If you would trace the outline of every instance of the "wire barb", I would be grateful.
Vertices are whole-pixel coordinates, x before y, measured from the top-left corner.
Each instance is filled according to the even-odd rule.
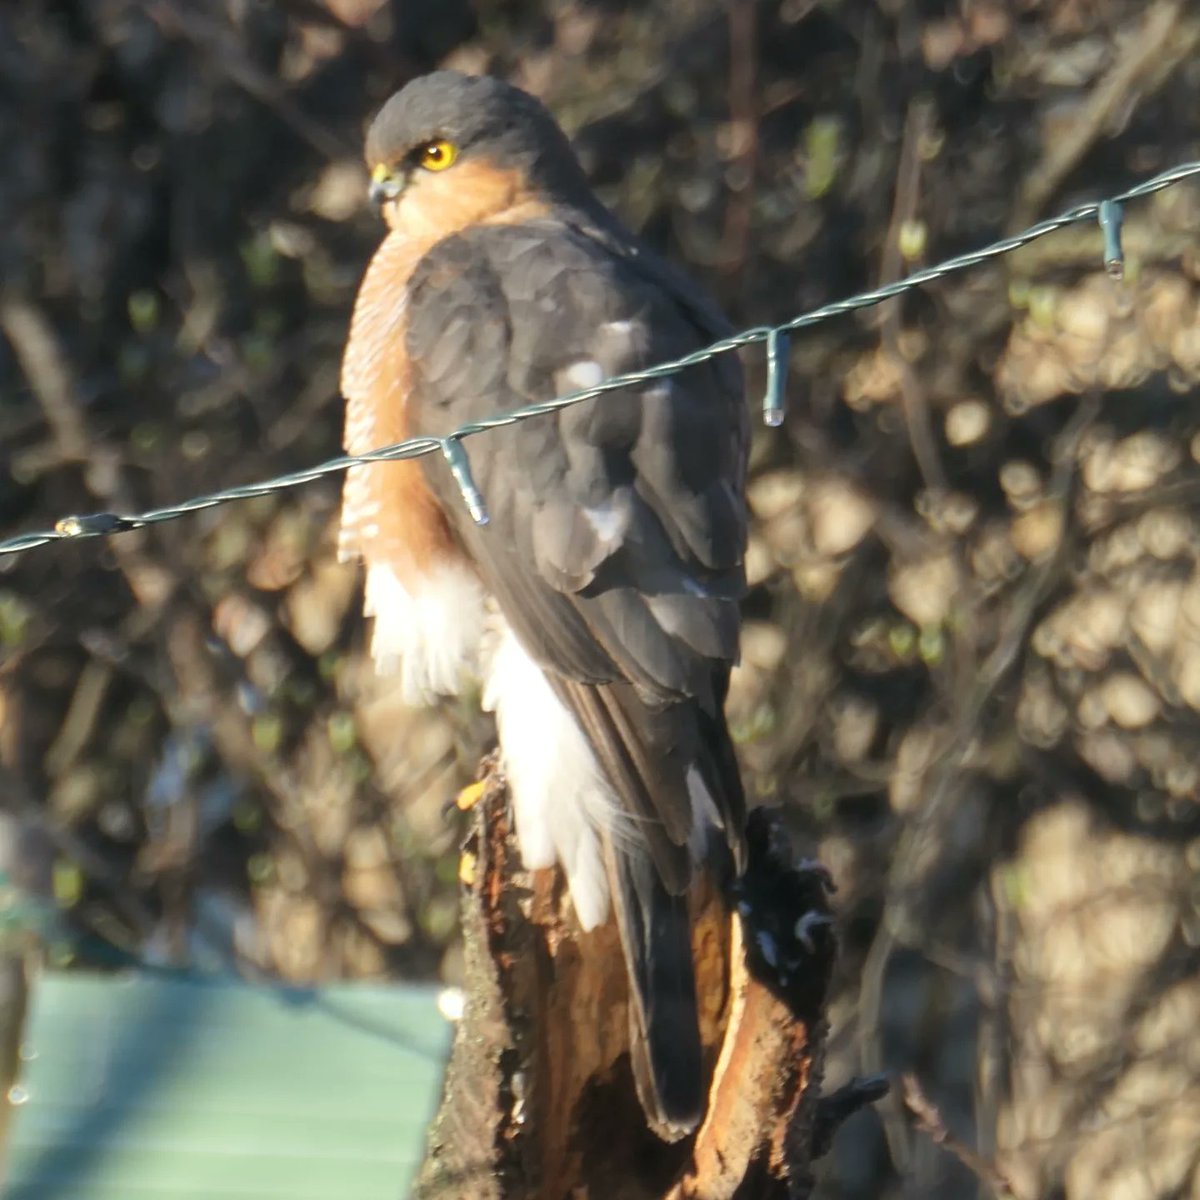
[[[787,374],[789,362],[790,336],[781,329],[773,329],[768,337],[766,353],[767,373],[762,412],[764,424],[772,428],[780,427],[784,423],[786,400]]]
[[[103,512],[92,514],[67,516],[56,522],[54,529],[59,536],[65,539],[74,539],[110,535],[114,533],[137,528],[143,523],[137,519],[126,518],[110,512]]]
[[[810,310],[779,325],[748,328],[680,358],[602,381],[595,386],[462,425],[444,438],[415,438],[360,455],[347,455],[264,481],[223,489],[170,506],[131,516],[104,513],[62,518],[53,530],[33,532],[0,541],[0,558],[66,539],[100,536],[178,518],[194,512],[239,500],[277,493],[362,464],[416,458],[440,449],[448,462],[473,518],[482,526],[488,522],[487,508],[472,478],[462,438],[553,413],[602,394],[669,377],[721,355],[759,343],[767,343],[768,378],[762,413],[768,426],[781,422],[785,402],[788,334],[845,314],[873,306],[893,297],[1006,254],[1064,227],[1097,218],[1105,235],[1105,265],[1111,275],[1123,274],[1120,232],[1123,205],[1200,175],[1200,160],[1176,166],[1102,202],[1083,204],[976,251],[943,261],[884,286]]]
[[[1111,278],[1118,280],[1123,279],[1125,266],[1121,235],[1123,220],[1123,205],[1113,200],[1104,200],[1099,206],[1098,218],[1104,240],[1103,256],[1105,269]]]
[[[471,474],[469,459],[466,450],[457,436],[453,435],[441,440],[441,449],[470,514],[476,524],[482,526],[489,524],[489,516],[484,499]]]

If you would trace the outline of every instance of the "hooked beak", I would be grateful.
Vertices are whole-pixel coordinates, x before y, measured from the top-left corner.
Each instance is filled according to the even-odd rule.
[[[379,164],[373,170],[368,192],[369,199],[377,209],[381,209],[384,204],[399,197],[405,186],[405,178],[399,173],[392,170],[383,164]]]

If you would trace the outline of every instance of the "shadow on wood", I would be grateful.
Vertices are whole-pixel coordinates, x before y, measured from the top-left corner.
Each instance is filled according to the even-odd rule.
[[[695,899],[693,943],[702,1032],[711,1072],[708,1112],[697,1134],[672,1145],[659,1140],[647,1126],[630,1071],[626,974],[615,925],[581,932],[558,871],[524,872],[514,844],[504,789],[491,780],[474,811],[464,859],[472,868],[463,901],[467,1002],[446,1075],[444,1094],[415,1194],[421,1200],[770,1200],[808,1195],[814,1147],[828,1145],[818,1101],[825,1031],[824,998],[835,951],[827,904],[828,877],[818,865],[795,862],[777,819],[760,809],[750,819],[748,870],[731,897],[711,894]]]

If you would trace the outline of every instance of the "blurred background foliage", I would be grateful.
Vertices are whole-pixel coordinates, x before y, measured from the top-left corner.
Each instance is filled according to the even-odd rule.
[[[830,1083],[875,1068],[910,1072],[922,1092],[853,1120],[824,1168],[822,1197],[961,1196],[976,1186],[1021,1197],[1200,1197],[1200,527],[1200,308],[1200,192],[1184,184],[1129,208],[1125,280],[1104,274],[1098,230],[1078,227],[868,313],[819,326],[793,340],[788,424],[755,434],[745,651],[729,703],[752,795],[787,810],[801,842],[834,872],[844,949],[832,1013]],[[1200,14],[1180,0],[192,0],[7,0],[0,21],[0,535],[40,528],[73,511],[138,509],[315,463],[340,445],[339,359],[356,284],[379,235],[357,149],[368,117],[395,87],[437,63],[502,74],[543,97],[565,123],[602,195],[632,226],[710,286],[738,326],[783,319],[1200,155]],[[356,572],[335,560],[336,479],[139,532],[0,559],[0,937],[9,975],[31,957],[98,966],[135,960],[291,979],[457,979],[454,793],[471,778],[492,730],[469,706],[409,711],[366,662]],[[980,1153],[948,1154],[921,1124]],[[752,393],[762,385],[761,361],[747,355]]]

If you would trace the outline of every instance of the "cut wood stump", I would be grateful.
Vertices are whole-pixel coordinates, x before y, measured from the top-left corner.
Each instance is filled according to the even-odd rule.
[[[824,1001],[835,950],[828,909],[829,876],[817,865],[795,862],[778,819],[762,809],[750,817],[748,870],[728,897],[711,892],[695,901],[693,945],[703,1040],[712,1070],[707,1114],[696,1134],[670,1145],[651,1133],[638,1100],[629,1061],[629,1019],[625,968],[615,923],[587,933],[579,928],[559,871],[524,871],[514,842],[505,787],[492,777],[471,814],[463,899],[466,1001],[415,1193],[418,1200],[769,1200],[807,1196],[814,1154],[828,1145],[831,1129],[820,1108],[819,1091],[825,1033]]]

